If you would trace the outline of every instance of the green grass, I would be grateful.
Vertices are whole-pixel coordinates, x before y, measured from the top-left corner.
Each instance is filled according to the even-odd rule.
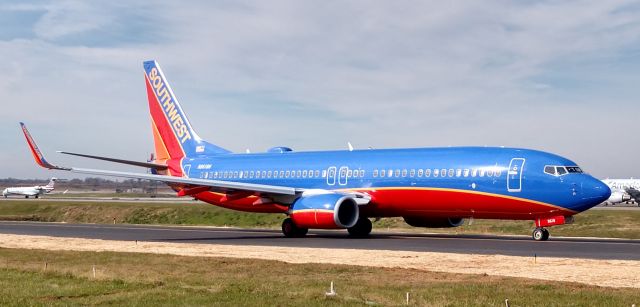
[[[146,202],[109,202],[79,201],[69,202],[38,200],[23,201],[15,200],[0,200],[0,220],[12,220],[81,223],[113,223],[114,219],[118,223],[143,224],[200,225],[227,226],[257,228],[279,228],[284,215],[280,214],[265,214],[238,212],[198,202],[182,203]],[[592,210],[576,215],[576,223],[550,228],[553,236],[563,236],[612,237],[618,238],[640,239],[640,210],[635,209],[627,210]],[[409,227],[401,218],[387,218],[374,223],[374,231],[398,230],[416,232],[435,232],[465,234],[508,234],[529,235],[533,229],[533,221],[475,220],[471,226],[467,221],[464,226],[448,229],[430,229]]]
[[[320,264],[289,264],[273,261],[104,252],[79,252],[7,249],[0,249],[0,305],[18,306],[35,305],[118,305],[144,306],[193,305],[222,306],[361,306],[376,304],[383,306],[399,306],[404,304],[405,292],[411,292],[411,306],[503,306],[505,297],[509,299],[512,306],[629,306],[640,303],[640,292],[635,289],[614,289],[568,283],[538,281],[516,278],[427,272],[407,269],[392,269]],[[323,296],[331,281],[335,282],[338,295],[332,299]],[[96,266],[96,278],[93,278],[92,266]]]

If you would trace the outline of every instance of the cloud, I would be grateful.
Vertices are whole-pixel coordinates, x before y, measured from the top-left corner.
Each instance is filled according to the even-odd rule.
[[[25,119],[40,131],[49,150],[64,149],[144,159],[152,146],[140,62],[151,57],[159,60],[177,95],[201,136],[237,151],[250,147],[255,151],[285,144],[296,149],[325,149],[344,148],[347,140],[366,148],[465,145],[502,145],[537,148],[566,155],[601,176],[632,176],[636,171],[623,162],[633,160],[634,143],[626,143],[634,128],[626,116],[638,111],[635,86],[640,20],[639,6],[630,1],[576,1],[550,2],[487,1],[482,3],[405,1],[401,3],[324,1],[320,2],[205,2],[188,5],[167,1],[150,4],[123,2],[95,3],[64,1],[23,6],[18,3],[0,6],[0,15],[18,11],[41,12],[25,24],[31,31],[9,35],[0,30],[0,69],[0,92],[7,107],[1,116],[0,132],[10,148],[23,148],[16,122]],[[32,177],[39,173],[19,149],[8,149],[14,167],[5,169],[7,176]]]

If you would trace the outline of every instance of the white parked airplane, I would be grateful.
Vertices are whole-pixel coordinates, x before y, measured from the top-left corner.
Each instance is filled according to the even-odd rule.
[[[605,203],[608,205],[613,205],[633,200],[640,206],[640,179],[609,179],[601,180],[610,187],[612,193],[608,200]]]
[[[44,186],[20,187],[14,187],[6,188],[2,191],[2,195],[6,198],[9,195],[23,195],[26,199],[33,195],[36,199],[41,195],[48,193],[54,190],[54,184],[57,179],[55,178],[51,178],[48,184]]]

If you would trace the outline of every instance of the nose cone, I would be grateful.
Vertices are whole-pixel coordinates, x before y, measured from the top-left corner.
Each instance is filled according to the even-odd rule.
[[[605,201],[609,198],[611,194],[611,190],[606,184],[599,180],[590,176],[588,176],[582,183],[582,205],[575,209],[580,211],[584,211]]]

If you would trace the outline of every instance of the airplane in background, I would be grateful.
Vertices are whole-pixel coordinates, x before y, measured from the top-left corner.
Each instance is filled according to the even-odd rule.
[[[602,180],[612,190],[611,195],[605,202],[606,205],[613,205],[625,202],[633,201],[640,206],[640,179],[607,179]]]
[[[491,147],[465,147],[294,152],[289,147],[274,147],[263,153],[235,153],[201,139],[191,125],[156,61],[147,61],[143,63],[155,150],[155,161],[143,162],[67,152],[60,153],[132,165],[151,169],[151,173],[115,171],[56,166],[47,162],[23,123],[22,129],[36,162],[45,168],[86,174],[144,179],[164,182],[173,188],[179,196],[189,196],[217,206],[247,212],[279,213],[287,216],[281,225],[285,237],[303,237],[309,229],[347,229],[350,236],[367,237],[372,229],[371,218],[402,217],[412,227],[460,227],[466,218],[522,220],[532,220],[536,224],[532,235],[535,240],[547,240],[550,236],[547,227],[573,222],[573,216],[608,199],[611,191],[604,183],[585,173],[572,161],[557,155],[535,150]]]
[[[54,177],[50,179],[48,184],[44,186],[20,187],[12,187],[6,188],[2,191],[2,195],[6,198],[10,195],[20,195],[26,197],[24,198],[28,198],[31,196],[37,198],[41,195],[48,193],[54,190],[54,186],[57,179]]]

